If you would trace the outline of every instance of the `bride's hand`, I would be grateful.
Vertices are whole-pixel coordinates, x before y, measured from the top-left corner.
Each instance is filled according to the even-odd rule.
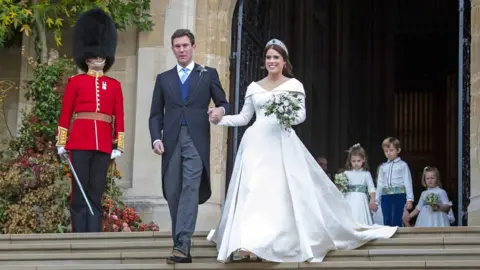
[[[220,119],[209,117],[210,124],[211,123],[216,125],[221,121],[221,117]]]
[[[223,116],[222,114],[215,110],[218,110],[218,108],[212,109],[214,108],[210,108],[208,112],[209,116],[209,121],[214,124],[217,125],[221,120]]]
[[[220,122],[217,120],[210,119],[210,123],[212,123],[212,124],[216,125]]]

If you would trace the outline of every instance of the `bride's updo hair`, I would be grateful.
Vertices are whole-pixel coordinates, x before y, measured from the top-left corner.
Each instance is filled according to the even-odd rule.
[[[285,60],[286,64],[283,69],[283,75],[289,77],[293,77],[293,67],[289,59],[288,50],[284,44],[280,41],[276,39],[272,39],[272,40],[268,42],[264,50],[264,60],[265,60],[268,50],[272,49],[278,52],[282,57]],[[263,65],[262,68],[266,68]]]
[[[352,156],[359,156],[364,159],[364,162],[362,168],[367,171],[369,170],[369,166],[368,165],[366,152],[362,146],[358,143],[349,148],[347,151],[348,154],[347,159],[345,165],[345,169],[348,170],[352,170],[353,168],[351,164],[351,160]]]

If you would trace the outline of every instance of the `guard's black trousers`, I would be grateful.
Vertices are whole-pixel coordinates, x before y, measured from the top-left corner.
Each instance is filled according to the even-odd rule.
[[[102,232],[102,220],[104,211],[102,205],[102,199],[105,189],[107,173],[110,160],[110,155],[106,153],[98,151],[92,151],[72,150],[70,156],[72,164],[95,215],[92,216],[77,183],[72,173],[71,193],[70,198],[70,209],[72,228],[72,232],[76,233],[87,232]]]

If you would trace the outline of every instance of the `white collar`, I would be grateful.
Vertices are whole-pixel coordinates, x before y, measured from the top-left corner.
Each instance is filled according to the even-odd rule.
[[[186,66],[186,68],[190,71],[192,71],[194,69],[195,63],[193,60],[189,65]],[[176,65],[177,67],[177,72],[179,72],[184,68],[178,64]]]
[[[401,160],[401,159],[402,158],[398,157],[393,160],[387,160],[387,162],[393,163],[391,162],[395,163]]]

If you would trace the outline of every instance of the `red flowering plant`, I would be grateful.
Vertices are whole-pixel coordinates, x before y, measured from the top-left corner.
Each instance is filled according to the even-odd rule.
[[[122,193],[120,189],[115,184],[115,182],[121,179],[121,174],[115,163],[112,162],[109,169],[109,173],[107,179],[106,191],[103,200],[104,211],[103,224],[103,232],[121,232],[144,231],[158,231],[159,229],[157,225],[152,222],[148,224],[142,223],[140,216],[134,209],[124,204],[121,199]]]

